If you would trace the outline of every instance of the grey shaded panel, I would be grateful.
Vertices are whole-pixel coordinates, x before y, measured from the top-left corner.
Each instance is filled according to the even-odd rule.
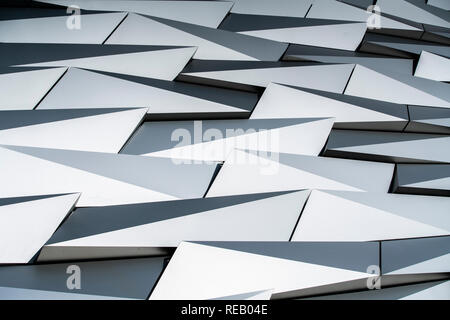
[[[437,107],[450,107],[450,85],[445,83],[440,82],[413,76],[402,73],[394,72],[383,69],[375,70],[360,65],[356,65],[345,90],[345,94],[352,95],[398,103],[413,105],[421,105]],[[376,88],[372,87],[375,81],[377,84]]]
[[[346,166],[352,163],[338,162],[334,163],[325,158],[317,158],[293,155],[291,154],[280,154],[279,160],[281,164],[289,166],[293,168],[299,169],[315,175],[326,177],[340,183],[346,184],[347,183],[354,186],[358,186],[363,188],[364,181],[358,181],[354,175],[351,179],[348,172],[342,172],[338,167],[342,165],[342,169]]]
[[[331,48],[326,48],[304,45],[294,44],[290,44],[284,56],[283,60],[292,60],[288,57],[295,56],[310,56],[319,58],[320,57],[342,57],[355,58],[359,57],[364,58],[390,58],[392,57],[372,54],[366,53],[355,52],[346,50],[335,49]],[[394,61],[401,61],[399,58]],[[298,61],[297,59],[292,61]]]
[[[171,247],[150,247],[122,245],[118,246],[70,246],[66,245],[60,246],[46,246],[41,249],[37,258],[37,262],[43,263],[47,262],[50,263],[81,260],[92,260],[115,259],[119,258],[122,259],[143,257],[144,258],[162,256],[169,256],[173,254],[174,249]]]
[[[141,107],[149,108],[146,119],[176,119],[236,117],[248,117],[258,98],[256,94],[252,93],[174,81],[170,81],[105,72],[87,70],[75,68],[71,68],[39,105],[38,109],[85,108],[104,108]],[[77,86],[78,90],[74,92],[73,88]]]
[[[5,66],[0,66],[0,75],[4,75],[22,72],[33,71],[37,71],[51,69],[56,69],[59,67],[23,67]]]
[[[296,229],[292,237],[292,241],[377,241],[381,240],[446,235],[450,234],[450,218],[447,211],[450,206],[450,199],[443,197],[431,197],[421,196],[360,192],[334,191],[325,191],[313,190],[303,211]],[[434,209],[428,213],[430,208]]]
[[[450,196],[450,165],[442,164],[399,164],[397,167],[394,183],[394,191],[400,193],[410,193],[431,195]]]
[[[188,63],[182,71],[182,74],[202,72],[219,71],[239,70],[246,69],[259,69],[274,68],[302,66],[310,66],[317,65],[317,63],[311,62],[293,62],[271,61],[239,61],[217,60],[205,60],[193,59]]]
[[[305,27],[324,25],[330,25],[350,23],[353,21],[332,20],[324,19],[312,19],[289,17],[284,17],[257,15],[235,14],[232,13],[226,17],[220,26],[220,29],[222,29],[234,32],[257,30],[273,29],[284,28]]]
[[[394,274],[382,275],[382,286],[388,287],[406,285],[420,283],[446,280],[450,279],[450,272],[434,272],[430,273],[426,273],[406,274]]]
[[[289,260],[309,263],[362,272],[366,272],[369,265],[379,265],[378,256],[379,244],[375,242],[285,242],[194,242],[194,243],[221,248]]]
[[[300,118],[298,119],[246,119],[208,120],[201,122],[189,121],[165,122],[148,122],[143,124],[133,136],[122,150],[123,154],[141,155],[145,154],[150,155],[154,152],[198,145],[205,143],[222,141],[221,145],[217,147],[217,153],[209,155],[208,150],[212,151],[212,149],[203,149],[200,155],[192,154],[193,158],[211,158],[224,156],[228,153],[222,149],[230,150],[234,147],[241,147],[245,146],[257,150],[261,150],[296,151],[307,153],[311,152],[311,148],[304,146],[294,144],[287,140],[281,141],[277,141],[278,145],[270,142],[268,138],[261,136],[259,140],[248,140],[251,141],[259,141],[260,146],[253,145],[251,142],[244,142],[245,138],[234,142],[229,141],[227,145],[227,139],[231,139],[258,134],[263,134],[268,131],[270,139],[270,130],[274,130],[297,126],[300,131],[302,125],[309,125],[314,126],[315,121],[318,130],[323,132],[321,136],[317,135],[317,146],[320,150],[320,145],[328,132],[326,126],[321,126],[320,122],[325,118]],[[278,131],[278,136],[280,140],[288,136],[291,132],[284,134]],[[206,136],[205,132],[213,132],[212,136]],[[177,130],[182,130],[183,134],[176,135]],[[269,145],[263,146],[265,140]],[[298,139],[307,139],[305,136]]]
[[[251,152],[237,151],[229,156],[231,160],[246,159],[242,161],[226,161],[208,192],[207,197],[213,196],[286,190],[299,189],[313,189],[359,191],[387,192],[392,178],[393,168],[392,164],[370,162],[364,161],[353,161],[342,159],[332,159],[324,157],[316,157],[297,155],[271,153],[270,157],[251,157]]]
[[[450,237],[437,237],[387,241],[382,242],[381,246],[382,258],[381,256],[382,266],[382,274],[408,274],[431,273],[437,273],[450,272],[450,242]]]
[[[12,68],[0,66],[0,110],[30,110],[36,107],[36,106],[60,78],[63,76],[67,69],[65,68]],[[27,91],[23,89],[27,87]]]
[[[146,299],[155,285],[152,298],[213,299],[281,299],[323,295],[327,298],[382,299],[450,299],[450,256],[448,202],[450,194],[450,100],[448,78],[450,51],[450,0],[233,0],[203,1],[109,0],[0,0],[0,111],[0,239],[0,299]],[[278,141],[244,147],[237,138],[223,139],[203,130],[266,129],[279,136]],[[176,128],[195,136],[195,129],[188,121],[206,119],[200,136],[186,145],[170,139]],[[366,291],[370,265],[378,265],[383,262],[382,290]],[[68,265],[81,265],[82,290],[67,290]],[[67,5],[80,5],[82,30],[69,30]],[[381,5],[381,29],[367,29],[368,5]],[[316,224],[302,230],[312,232],[300,242],[294,235],[312,215]],[[235,134],[246,139],[254,133]],[[257,130],[258,143],[265,136]]]
[[[242,64],[231,64],[232,70],[224,70],[200,72],[187,72],[184,70],[178,77],[178,79],[190,82],[202,83],[230,87],[237,87],[246,90],[261,87],[267,87],[272,82],[305,87],[339,93],[343,92],[350,76],[355,66],[354,64],[332,64],[300,63],[296,66],[286,62],[283,63],[277,62],[281,66],[265,67],[262,65],[253,64],[254,68],[249,64],[247,68],[243,68]],[[217,63],[204,66],[207,68],[215,68],[219,65]]]
[[[366,24],[361,22],[323,19],[298,18],[250,15],[235,15],[231,14],[224,22],[222,28],[243,34],[281,42],[295,43],[314,46],[327,47],[353,51],[357,49],[366,31]]]
[[[424,25],[424,29],[425,31],[420,40],[435,42],[443,44],[448,45],[450,44],[450,28],[446,28],[429,25]]]
[[[69,5],[78,5],[80,8],[94,10],[103,10],[136,13],[151,15],[163,18],[192,23],[209,27],[216,28],[230,10],[233,5],[231,1],[222,1],[218,2],[212,1],[156,1],[148,1],[110,0],[40,0],[38,2],[61,5],[65,7]]]
[[[427,162],[438,163],[445,163],[450,162],[450,137],[440,135],[386,132],[357,131],[347,130],[332,130],[331,134],[326,147],[325,155],[377,161],[398,162],[427,163]]]
[[[343,20],[349,20],[365,22],[374,20],[372,16],[373,12],[368,11],[367,7],[362,8],[342,2],[331,0],[316,0],[306,16],[309,18],[317,18]],[[419,38],[422,32],[421,25],[405,19],[400,19],[396,16],[388,15],[381,9],[381,16],[378,17],[380,29],[367,30],[373,32],[390,34],[394,34],[402,36]]]
[[[371,5],[373,4],[373,0],[338,0],[338,1],[361,8],[365,10],[366,9]]]
[[[81,194],[77,193],[69,194],[42,198],[31,201],[18,202],[4,206],[0,206],[0,264],[20,264],[29,263],[55,231],[67,215],[71,212]]]
[[[250,56],[262,61],[277,61],[282,55],[287,48],[287,44],[280,43],[275,41],[265,40],[254,37],[227,32],[216,29],[212,29],[192,24],[190,24],[153,17],[150,17],[154,20],[189,33],[207,40]]]
[[[261,200],[293,192],[292,191],[232,196],[181,200],[114,206],[78,208],[63,224],[46,244],[48,245],[69,240],[112,231],[138,226],[200,213],[225,207],[236,206],[248,202]]]
[[[333,292],[340,288],[343,282],[347,284],[351,283],[351,287],[363,289],[366,284],[366,279],[371,276],[367,271],[367,262],[371,265],[377,265],[378,261],[377,243],[304,243],[300,244],[286,243],[266,243],[262,242],[244,243],[201,243],[183,242],[179,246],[149,299],[185,299],[189,297],[199,299],[208,299],[257,291],[273,289],[271,298],[286,298],[302,296],[312,291],[327,292]],[[338,253],[342,256],[348,257],[348,262],[352,261],[353,265],[345,264],[349,269],[332,267],[342,265],[343,260],[338,257],[335,262],[334,254]],[[271,252],[276,252],[276,256],[272,256]],[[187,264],[193,267],[186,268]]]
[[[427,0],[427,4],[433,6],[446,10],[450,10],[450,3],[445,0]]]
[[[63,16],[67,16],[66,9],[55,9],[57,8],[52,9],[48,8],[9,8],[5,7],[7,8],[2,8],[2,11],[0,11],[0,21],[7,20],[25,19],[38,18],[50,17]],[[88,14],[89,11],[82,10],[82,14]]]
[[[382,113],[389,114],[389,115],[407,120],[408,118],[408,112],[405,105],[392,103],[379,100],[371,99],[348,95],[318,90],[297,87],[293,86],[288,86],[290,87],[300,89],[300,90],[319,95],[332,99],[340,101],[357,106]]]
[[[39,261],[53,261],[57,260],[116,257],[139,255],[158,255],[178,246],[183,241],[288,241],[301,210],[309,194],[309,190],[255,195],[240,195],[232,197],[200,199],[190,202],[174,201],[136,209],[136,205],[119,208],[114,207],[107,213],[108,207],[104,207],[104,215],[97,214],[96,210],[87,210],[90,212],[75,211],[58,232],[55,236],[54,242],[46,244],[39,255]]]
[[[418,106],[408,106],[410,118],[410,121],[408,125],[405,129],[406,132],[414,132],[435,133],[450,134],[450,109],[446,108],[441,108]]]
[[[171,117],[180,118],[198,115],[202,112],[208,115],[214,116],[222,112],[230,115],[243,113],[248,114],[252,108],[257,98],[254,94],[207,87],[168,81],[160,81],[153,79],[138,77],[130,77],[122,80],[117,74],[104,74],[75,68],[71,68],[66,75],[45,98],[39,106],[39,109],[84,108],[113,108],[141,106],[147,108],[151,105],[151,110],[147,111],[153,116],[157,115]],[[236,107],[219,104],[223,102],[237,105]],[[81,92],[71,90],[74,86],[80,88]],[[214,99],[215,101],[206,99]]]
[[[312,4],[314,0],[304,0],[300,1],[296,0],[280,0],[276,1],[268,0],[233,0],[234,4],[231,10],[232,13],[251,14],[257,14],[261,15],[265,14],[270,15],[286,17],[286,16],[299,17],[304,17]]]
[[[379,55],[367,53],[354,52],[345,50],[318,47],[294,44],[290,44],[288,49],[283,57],[283,61],[312,61],[324,63],[353,63],[363,65],[372,68],[377,69],[379,68],[408,74],[412,74],[413,66],[413,59],[405,59],[397,58],[385,55]]]
[[[164,260],[163,256],[158,258],[136,259],[87,262],[75,262],[56,264],[20,266],[4,266],[0,267],[0,297],[6,298],[10,295],[9,288],[15,288],[50,291],[54,292],[53,298],[56,299],[60,298],[59,293],[71,293],[128,298],[145,299],[149,294],[152,288],[156,282],[163,268]],[[78,265],[81,271],[81,288],[76,290],[69,290],[67,287],[67,281],[71,273],[66,273],[67,269],[71,265]],[[26,298],[30,292],[24,291],[17,299]]]
[[[421,54],[414,74],[416,77],[420,77],[437,81],[450,81],[450,59],[424,51]]]
[[[70,10],[64,15],[58,15],[45,17],[25,18],[20,19],[13,11],[11,16],[18,19],[4,20],[0,20],[0,42],[21,43],[91,43],[102,44],[104,41],[114,29],[126,16],[125,12],[88,14],[80,13],[81,18],[72,14]],[[67,12],[64,8],[62,12]],[[38,11],[41,9],[33,9]]]
[[[234,295],[219,297],[211,299],[212,300],[269,300],[271,295],[271,290],[260,290],[262,291],[257,291],[245,293]]]
[[[363,52],[367,52],[379,54],[397,55],[409,57],[412,55],[420,55],[421,51],[426,51],[447,57],[450,57],[450,47],[441,45],[431,42],[422,41],[384,35],[372,34],[367,34],[362,43],[360,50]]]
[[[155,51],[179,48],[175,46],[153,46],[131,45],[108,45],[86,44],[37,44],[11,43],[0,43],[0,66],[9,66],[34,63],[49,62],[70,59],[76,59],[92,57],[98,57],[110,55],[116,55],[142,52]]]
[[[156,88],[197,98],[215,102],[239,108],[250,112],[253,108],[257,101],[257,95],[250,93],[207,86],[209,87],[188,83],[148,78],[108,72],[94,71],[98,73],[116,77],[117,78],[154,87]],[[152,113],[151,106],[152,104],[150,100],[150,108],[149,112]]]
[[[49,195],[29,196],[20,197],[4,198],[0,198],[0,206],[3,206],[15,204],[25,202],[38,200],[50,198],[57,196],[63,195],[65,194],[54,194],[53,195]]]
[[[411,39],[417,39],[415,40],[422,39],[424,32],[424,25],[415,21],[410,20],[398,17],[399,16],[392,15],[382,12],[381,15],[381,19],[389,19],[393,22],[404,25],[404,28],[392,28],[386,27],[385,29],[383,22],[380,29],[368,29],[366,34],[374,34],[387,35],[406,38]]]
[[[146,46],[142,45],[136,46],[121,45],[79,44],[35,44],[9,43],[7,44],[0,44],[0,58],[2,58],[0,65],[33,66],[55,66],[74,67],[128,74],[168,80],[173,80],[192,57],[197,48],[190,46],[179,47],[167,46]],[[19,50],[19,54],[14,53]],[[29,54],[30,50],[33,54]]]
[[[394,104],[380,101],[321,91],[271,83],[265,90],[257,105],[251,115],[251,119],[289,118],[316,117],[334,117],[334,128],[352,129],[402,131],[409,119],[406,105]]]
[[[397,16],[402,18],[423,23],[446,27],[450,27],[450,14],[446,11],[436,7],[430,6],[420,0],[399,0],[395,1],[385,0],[378,0],[377,3],[381,8],[382,12]]]
[[[16,8],[18,7],[4,7],[0,13],[0,21],[14,20],[25,19],[59,17],[68,17],[69,15],[67,12],[67,7],[51,7],[50,5],[41,7],[37,3],[33,3],[34,7]],[[111,11],[97,11],[80,9],[80,15],[99,14],[104,13],[108,13]],[[19,0],[13,0],[15,5]]]
[[[210,180],[215,169],[215,164],[195,163],[184,164],[182,163],[175,163],[172,159],[164,158],[141,157],[135,156],[110,154],[106,153],[51,149],[13,146],[3,146],[5,148],[60,164],[131,184],[145,188],[154,190],[182,198],[192,198],[201,196],[204,192],[205,186],[205,182]]]
[[[110,109],[88,109],[42,110],[12,110],[0,111],[0,130],[4,130],[8,129],[54,122],[93,116],[123,111],[130,109],[118,108]]]
[[[450,300],[450,281],[438,281],[434,282],[428,282],[417,284],[387,288],[382,287],[380,290],[370,290],[339,294],[314,297],[312,298],[307,298],[304,300]]]
[[[107,41],[108,44],[144,44],[165,45],[192,46],[198,47],[193,58],[202,59],[246,60],[258,60],[277,61],[282,55],[287,48],[287,44],[275,41],[250,36],[213,28],[150,16],[129,15],[111,36]]]
[[[347,281],[337,281],[336,283],[316,286],[300,290],[294,290],[277,294],[278,293],[273,294],[271,298],[272,300],[285,299],[301,299],[305,297],[315,296],[319,295],[336,293],[360,290],[367,288],[367,283],[371,277],[369,273],[367,278],[358,279]]]

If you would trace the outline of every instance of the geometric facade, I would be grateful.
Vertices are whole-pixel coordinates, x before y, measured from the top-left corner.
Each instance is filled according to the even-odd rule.
[[[0,2],[0,300],[286,300],[450,300],[450,5],[442,0],[235,0],[225,1],[139,0],[23,0]]]

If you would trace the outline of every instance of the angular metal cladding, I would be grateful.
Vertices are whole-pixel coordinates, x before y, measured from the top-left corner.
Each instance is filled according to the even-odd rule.
[[[367,290],[350,293],[346,293],[320,296],[311,298],[307,298],[304,300],[450,300],[450,281],[443,280],[441,281],[434,281],[417,284],[405,285],[398,286],[378,289],[379,290]]]
[[[253,91],[256,88],[265,88],[272,82],[338,93],[343,93],[354,68],[355,64],[319,64],[312,62],[268,62],[260,61],[256,62],[236,61],[196,61],[194,60],[181,72],[177,79],[184,81]]]
[[[394,194],[350,192],[344,191],[324,191],[314,190],[309,197],[291,241],[376,241],[396,239],[425,237],[442,236],[450,235],[450,218],[447,213],[450,205],[450,199],[446,197],[433,197],[414,195],[400,195]],[[429,208],[434,208],[430,212]]]
[[[12,43],[67,43],[102,44],[125,17],[127,13],[121,12],[114,13],[102,12],[88,12],[84,11],[77,15],[72,16],[68,15],[66,9],[38,9],[40,8],[28,9],[2,8],[2,14],[0,17],[0,41]]]
[[[0,66],[31,67],[73,67],[145,77],[167,80],[173,80],[192,57],[196,49],[195,47],[159,46],[117,45],[79,44],[67,44],[53,43],[49,44],[33,43],[0,43]]]
[[[408,39],[400,37],[374,34],[367,34],[363,40],[360,50],[362,52],[377,54],[389,55],[394,57],[409,58],[416,58],[420,55],[422,51],[425,51],[446,57],[450,57],[450,47],[437,43],[424,40],[418,40]]]
[[[188,164],[176,163],[173,159],[112,154],[108,153],[78,151],[2,145],[0,149],[2,160],[5,165],[0,168],[1,175],[4,182],[0,186],[0,192],[4,197],[75,192],[83,193],[76,205],[82,207],[160,201],[178,199],[197,198],[204,195],[216,169],[216,163],[192,163]],[[13,166],[18,169],[13,171],[7,169]],[[24,185],[21,181],[28,181]]]
[[[245,149],[258,153],[282,152],[291,154],[318,155],[323,148],[329,135],[333,122],[333,118],[294,118],[292,119],[251,119],[223,120],[151,122],[144,123],[123,149],[121,153],[125,154],[142,155],[157,157],[169,157],[179,159],[184,159],[188,162],[193,160],[200,161],[225,161],[234,148]],[[290,138],[296,136],[295,141]]]
[[[345,129],[381,130],[398,131],[402,131],[408,123],[408,110],[406,105],[396,104],[370,99],[322,91],[271,83],[264,92],[262,96],[251,115],[251,119],[287,118],[318,117],[323,117],[327,116],[334,117],[334,128]]]
[[[436,7],[442,9],[446,10],[450,10],[450,5],[447,1],[443,0],[428,0],[428,5]]]
[[[413,72],[413,59],[409,59],[394,57],[388,55],[384,55],[368,53],[364,53],[357,51],[352,51],[318,47],[307,45],[302,45],[290,44],[282,59],[284,61],[311,61],[323,63],[350,63],[359,64],[375,70],[379,69],[383,69],[411,75]]]
[[[218,1],[66,0],[6,0],[0,12],[0,299],[212,299],[216,300],[323,299],[449,299],[450,103],[449,87],[450,23],[447,0],[242,0]],[[189,303],[189,310],[198,315],[199,308]]]
[[[309,194],[309,190],[291,191],[182,200],[90,208],[78,208],[63,224],[43,248],[37,261],[73,260],[78,259],[94,259],[133,256],[143,256],[169,254],[183,241],[289,241],[303,206]]]
[[[212,28],[149,16],[144,16],[133,14],[129,14],[125,20],[109,38],[106,42],[107,44],[150,45],[196,46],[197,48],[193,57],[196,59],[217,60],[243,60],[278,61],[282,56],[288,45],[283,43],[259,38],[218,29]]]
[[[362,39],[366,31],[366,23],[361,22],[303,18],[281,17],[258,15],[249,14],[251,15],[231,14],[225,18],[220,27],[222,29],[248,35],[276,41],[313,46],[339,49],[352,51],[356,50]]]
[[[30,197],[0,198],[0,264],[26,263],[32,262],[33,258],[39,251],[43,245],[51,236],[65,218],[72,210],[81,194],[75,194],[46,195]]]
[[[450,108],[442,108],[419,106],[408,106],[408,110],[410,120],[404,131],[408,132],[433,133],[442,134],[450,134]]]
[[[0,144],[72,150],[118,153],[134,131],[140,124],[147,111],[147,108],[135,109],[71,109],[49,110],[28,110],[0,111]]]
[[[170,299],[178,300],[183,299],[211,299],[259,291],[271,290],[271,299],[290,298],[299,297],[329,292],[365,288],[370,274],[368,270],[369,266],[379,267],[379,244],[374,242],[349,242],[343,243],[315,242],[184,242],[180,244],[150,297],[151,300]]]
[[[450,86],[449,84],[404,74],[383,70],[374,70],[357,64],[344,91],[345,94],[395,103],[413,105],[421,105],[433,107],[439,107],[450,108]],[[377,82],[376,88],[372,85]]]
[[[234,4],[230,12],[240,14],[269,15],[283,17],[304,17],[308,11],[311,5],[315,1],[311,0],[305,0],[301,1],[293,0],[280,0],[276,1],[266,0],[233,0]]]
[[[450,28],[439,27],[431,25],[424,25],[424,33],[422,36],[421,40],[434,42],[446,45],[450,45]]]
[[[442,196],[450,196],[450,164],[397,164],[393,187],[393,191],[399,193],[431,195]]]
[[[180,82],[133,76],[74,68],[70,68],[66,74],[39,104],[38,109],[94,108],[128,108],[143,107],[148,108],[146,120],[177,120],[192,119],[225,118],[233,117],[242,118],[248,117],[258,98],[256,94],[252,93]],[[72,90],[75,86],[78,90]]]
[[[62,263],[19,266],[0,266],[0,298],[11,300],[106,300],[129,299],[146,299],[151,291],[163,269],[165,262],[165,257],[155,257],[153,258],[92,261],[73,261]]]
[[[233,6],[233,2],[221,1],[150,1],[128,0],[74,0],[39,0],[39,2],[50,4],[60,5],[66,7],[73,5],[77,6],[83,9],[101,11],[108,11],[131,12],[159,17],[189,23],[193,23],[207,27],[216,28],[227,14]]]
[[[441,280],[448,279],[450,255],[450,236],[434,237],[385,241],[381,242],[382,280],[387,286],[392,285],[414,283],[426,281]]]
[[[333,190],[354,191],[363,192],[368,191],[385,193],[389,190],[394,168],[394,164],[360,161],[278,153],[262,154],[254,154],[249,151],[234,150],[227,159],[212,184],[207,194],[208,197],[248,193],[268,192],[298,189],[314,189]]]
[[[67,69],[66,67],[48,68],[24,68],[0,67],[0,110],[30,110],[34,109],[50,90],[64,74]],[[23,88],[29,88],[26,90]]]
[[[399,19],[398,17],[391,15],[387,15],[381,6],[374,7],[370,7],[373,3],[362,8],[343,1],[325,0],[316,0],[312,5],[305,18],[342,20],[363,22],[368,23],[368,31],[371,32],[396,35],[406,37],[416,38],[419,39],[423,32],[421,24],[407,19]]]
[[[419,61],[414,74],[415,76],[432,80],[441,81],[450,81],[450,59],[445,57],[444,57],[424,51],[422,51]]]
[[[378,0],[377,5],[381,8],[382,12],[402,18],[426,24],[449,28],[450,26],[450,17],[446,11],[442,9],[428,5],[420,1],[414,0],[399,0],[395,1],[383,0]]]
[[[390,132],[357,131],[349,130],[332,130],[324,155],[328,156],[373,161],[379,161],[401,163],[450,163],[450,137],[446,135],[410,133]]]

